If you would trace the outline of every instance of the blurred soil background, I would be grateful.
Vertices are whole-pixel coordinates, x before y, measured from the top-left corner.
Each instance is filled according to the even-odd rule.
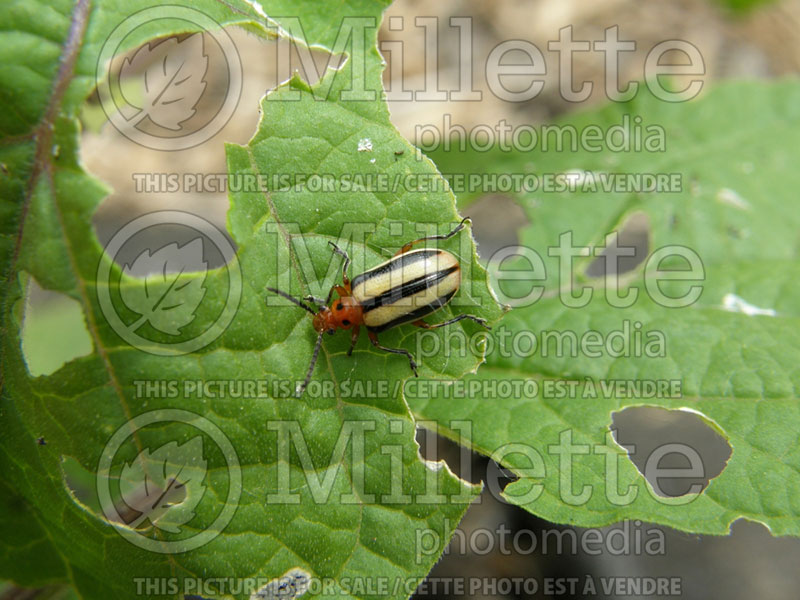
[[[559,97],[557,79],[548,80],[542,93],[532,101],[511,105],[488,92],[483,67],[489,52],[500,42],[512,39],[530,40],[546,55],[549,77],[557,77],[557,55],[547,51],[547,41],[558,39],[559,28],[572,24],[574,40],[602,40],[606,27],[619,26],[620,39],[636,41],[637,51],[623,54],[620,81],[641,80],[645,54],[659,42],[671,39],[687,40],[699,48],[705,62],[707,88],[717,80],[735,78],[775,78],[800,72],[800,0],[761,3],[750,10],[737,11],[713,0],[492,0],[441,0],[435,3],[413,0],[397,0],[389,9],[380,35],[383,42],[404,41],[403,65],[392,62],[391,69],[402,69],[406,89],[421,90],[425,76],[425,30],[414,25],[416,17],[439,17],[438,67],[440,90],[456,89],[459,73],[458,30],[449,26],[449,17],[473,17],[474,88],[484,93],[479,102],[389,102],[393,122],[412,143],[418,124],[442,125],[445,113],[468,130],[480,123],[494,127],[502,118],[510,124],[547,124],[574,110],[605,103],[603,55],[597,52],[575,53],[575,81],[594,81],[594,95],[577,106]],[[496,536],[493,550],[484,554],[485,539],[474,549],[459,543],[483,528],[494,533],[504,526],[510,529],[509,540],[518,531],[528,532],[541,542],[545,531],[573,529],[544,522],[524,511],[496,500],[487,488],[480,503],[470,508],[450,552],[434,567],[431,577],[575,577],[616,575],[681,577],[683,598],[774,599],[800,598],[800,540],[772,538],[761,524],[737,522],[730,537],[695,536],[663,528],[665,554],[616,556],[607,552],[595,556],[569,551],[503,553]],[[85,108],[82,159],[87,170],[114,188],[93,219],[99,240],[105,244],[123,224],[147,212],[169,209],[183,210],[203,216],[224,231],[228,201],[226,192],[136,192],[134,173],[227,173],[223,141],[245,144],[254,133],[259,117],[259,99],[278,82],[275,44],[238,29],[229,30],[244,66],[244,86],[237,110],[227,126],[212,139],[190,150],[171,152],[151,150],[129,141],[107,123],[98,103],[90,99]],[[696,417],[654,409],[627,410],[615,418],[619,443],[636,445],[639,457],[659,443],[680,441],[694,446],[704,459],[707,473],[718,474],[729,454],[728,445]],[[521,213],[508,198],[488,197],[469,206],[465,213],[473,217],[475,234],[482,252],[513,242]],[[29,330],[28,346],[55,354],[40,357],[47,372],[63,362],[47,315],[65,308],[58,297],[39,290],[30,297],[33,314],[42,315]],[[419,434],[424,454],[446,459],[456,472],[464,471],[460,450],[449,442]],[[482,479],[487,470],[496,475],[498,467],[474,454],[468,460],[473,482]],[[215,72],[213,63],[206,78],[210,93],[225,94],[226,75]],[[631,524],[646,540],[655,526]],[[547,597],[543,595],[489,594],[484,598]],[[418,594],[424,598],[455,597],[440,590]],[[389,30],[389,17],[403,18],[401,30]],[[66,351],[76,352],[71,334],[62,337]],[[690,482],[675,482],[671,492],[680,494]],[[318,65],[324,66],[327,56],[317,52]],[[566,593],[558,598],[582,597]]]

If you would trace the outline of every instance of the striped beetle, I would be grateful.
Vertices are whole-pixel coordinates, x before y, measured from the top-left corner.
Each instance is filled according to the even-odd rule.
[[[418,377],[417,365],[412,354],[406,349],[385,347],[378,342],[377,333],[408,322],[421,328],[434,329],[469,319],[489,329],[485,319],[464,313],[442,323],[428,324],[421,319],[444,306],[460,288],[461,274],[459,262],[451,253],[436,249],[411,250],[414,245],[431,240],[448,240],[462,230],[470,219],[464,218],[452,231],[444,235],[427,236],[407,243],[389,260],[349,280],[347,273],[350,262],[349,254],[330,241],[334,253],[343,257],[342,284],[332,286],[325,300],[309,295],[300,300],[271,286],[266,289],[285,298],[313,315],[313,326],[318,335],[306,377],[296,391],[297,398],[302,395],[312,376],[325,332],[332,335],[339,329],[352,329],[351,342],[347,355],[351,355],[359,336],[361,325],[365,326],[371,343],[377,348],[390,353],[403,354],[408,358],[411,370]],[[314,303],[315,310],[305,302]],[[332,302],[334,292],[339,296]]]

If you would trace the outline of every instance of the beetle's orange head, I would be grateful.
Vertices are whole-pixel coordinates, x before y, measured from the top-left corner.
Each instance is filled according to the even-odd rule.
[[[336,326],[333,320],[333,316],[332,311],[327,307],[323,307],[313,318],[313,326],[316,331],[321,334],[326,332],[333,334],[336,329]]]

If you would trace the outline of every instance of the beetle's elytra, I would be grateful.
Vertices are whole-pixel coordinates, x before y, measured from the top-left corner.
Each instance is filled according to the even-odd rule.
[[[365,326],[371,343],[376,347],[387,352],[405,355],[415,376],[417,376],[417,365],[410,351],[400,348],[390,348],[380,345],[377,333],[405,323],[411,323],[419,327],[430,329],[446,326],[464,319],[470,319],[489,329],[485,319],[464,313],[442,323],[427,324],[421,319],[444,306],[458,290],[461,280],[460,266],[455,256],[443,250],[427,249],[411,250],[414,245],[430,240],[447,240],[465,228],[466,218],[448,234],[424,237],[405,244],[391,259],[349,280],[347,273],[350,259],[347,253],[331,242],[332,250],[343,257],[342,284],[333,286],[324,300],[309,295],[302,300],[315,304],[317,311],[302,301],[274,288],[266,289],[289,300],[313,315],[313,326],[319,334],[305,380],[297,389],[297,397],[301,396],[312,376],[324,333],[332,334],[339,329],[352,329],[349,357],[357,341],[361,326]],[[333,301],[334,291],[338,297]]]
[[[420,249],[406,252],[354,278],[351,282],[351,295],[361,306],[364,326],[377,333],[395,326],[422,318],[443,306],[450,300],[460,286],[460,266],[453,254],[435,249]]]

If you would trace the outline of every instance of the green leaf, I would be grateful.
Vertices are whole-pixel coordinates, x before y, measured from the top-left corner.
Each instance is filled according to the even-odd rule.
[[[108,190],[84,172],[78,162],[76,113],[92,89],[99,48],[123,17],[147,5],[106,3],[11,4],[3,8],[1,99],[9,107],[0,118],[2,178],[3,339],[0,462],[4,475],[0,574],[26,586],[68,581],[85,598],[140,598],[143,579],[179,582],[162,592],[174,597],[199,578],[216,580],[202,590],[203,597],[250,597],[247,581],[274,589],[285,573],[307,582],[333,582],[323,589],[311,587],[309,593],[362,598],[370,594],[368,584],[382,578],[391,583],[387,597],[407,597],[430,569],[478,489],[418,457],[414,423],[402,395],[402,382],[411,376],[405,357],[378,352],[363,340],[352,357],[346,357],[347,335],[325,339],[312,384],[303,399],[293,398],[294,381],[304,378],[316,336],[307,313],[285,302],[266,304],[266,285],[279,285],[288,272],[290,293],[324,293],[340,267],[327,242],[338,240],[354,257],[352,272],[373,264],[425,230],[452,228],[458,221],[452,193],[397,189],[371,191],[349,183],[362,174],[417,174],[445,189],[432,163],[416,154],[391,125],[381,91],[381,62],[375,43],[383,2],[351,2],[322,12],[316,3],[263,2],[264,12],[301,17],[306,44],[334,49],[336,25],[346,16],[371,17],[364,56],[354,50],[340,71],[328,70],[315,87],[294,78],[263,101],[260,129],[247,147],[228,147],[231,176],[289,174],[292,184],[233,193],[228,226],[239,247],[236,261],[207,273],[175,275],[164,263],[162,282],[138,278],[111,262],[94,235],[90,218]],[[93,353],[70,361],[49,376],[31,377],[20,350],[26,275],[79,301],[93,345]],[[202,450],[189,479],[177,474],[187,498],[157,519],[140,521],[146,536],[131,527],[120,501],[132,500],[134,472],[123,467],[170,447]],[[467,230],[442,245],[463,258],[463,291],[448,311],[467,310],[493,321],[500,316]],[[256,3],[189,3],[223,25],[239,24],[261,34],[273,24],[257,12]],[[243,282],[238,309],[223,334],[187,355],[158,345],[194,338],[225,313],[236,276]],[[164,7],[163,13],[125,40],[124,50],[176,32],[192,33]],[[455,361],[442,356],[422,364],[423,374],[451,378],[475,369],[483,357],[471,354]],[[160,316],[138,331],[145,342],[134,347],[109,314],[125,324],[180,304],[193,312]],[[143,539],[162,549],[174,541],[183,550],[200,531],[220,534],[199,548],[177,553],[153,552],[138,545]],[[315,194],[298,181],[298,174],[329,173],[339,191]],[[414,330],[402,328],[382,337],[383,344],[414,349]],[[370,229],[364,239],[347,245],[342,225],[355,222]],[[338,93],[350,89],[373,91],[374,100],[347,102]],[[420,554],[416,542],[421,532],[435,539],[435,552]],[[97,496],[85,487],[86,473],[99,481]],[[223,585],[246,578],[245,585],[232,591]],[[231,515],[228,525],[212,525],[220,515]],[[115,440],[122,442],[116,455],[105,449]],[[143,417],[158,419],[156,427],[144,425]],[[209,393],[203,383],[218,383]]]
[[[685,185],[675,193],[614,193],[586,190],[558,193],[533,192],[517,196],[531,223],[520,230],[521,243],[536,250],[548,272],[543,281],[505,283],[506,294],[523,297],[535,283],[545,286],[543,299],[512,310],[496,329],[486,368],[461,382],[472,393],[456,401],[442,395],[408,399],[416,415],[434,421],[441,432],[497,459],[521,477],[503,492],[507,499],[548,520],[591,527],[637,518],[693,532],[723,534],[738,517],[763,522],[774,535],[800,535],[800,459],[797,361],[800,357],[800,295],[797,259],[800,216],[794,197],[800,178],[795,168],[800,146],[800,87],[795,80],[776,83],[734,83],[718,86],[700,100],[673,106],[642,95],[628,105],[615,105],[573,117],[563,124],[581,130],[592,123],[604,129],[622,122],[623,115],[666,129],[665,152],[533,152],[523,155],[493,151],[485,172],[563,173],[576,170],[595,176],[604,173],[679,173]],[[702,493],[671,499],[658,496],[609,435],[612,413],[639,404],[695,411],[726,438],[733,450],[727,465]],[[636,292],[637,298],[628,308],[615,308],[607,298],[603,280],[586,274],[591,257],[576,260],[576,285],[589,285],[593,295],[587,304],[571,309],[562,300],[565,289],[558,275],[558,258],[547,254],[570,231],[575,246],[603,247],[606,234],[621,229],[634,213],[647,217],[650,251],[674,245],[691,248],[701,259],[705,274],[701,281],[667,281],[659,286],[663,295],[677,299],[699,284],[703,293],[690,307],[668,308],[644,278],[654,275],[644,264],[622,278],[621,294]],[[480,173],[475,156],[444,156],[448,169],[457,169],[460,160]],[[500,396],[501,383],[516,384],[520,393]],[[613,339],[631,341],[624,351],[601,343]],[[686,261],[672,259],[661,268],[686,269]],[[653,395],[643,385],[657,381],[667,386]],[[518,452],[501,456],[508,444]],[[528,352],[531,336],[540,344]],[[471,422],[471,432],[464,434],[464,420]]]

